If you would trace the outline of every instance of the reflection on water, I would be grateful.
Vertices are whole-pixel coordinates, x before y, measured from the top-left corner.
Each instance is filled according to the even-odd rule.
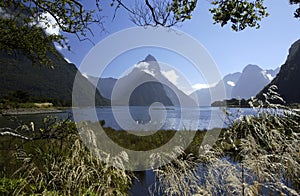
[[[130,190],[129,191],[129,195],[141,195],[145,196],[150,195],[149,192],[149,188],[154,185],[156,176],[155,177],[155,173],[151,170],[148,170],[144,171],[134,172],[136,179],[133,180],[133,183]]]
[[[180,130],[187,129],[185,130],[209,129],[220,126],[224,127],[227,125],[223,122],[224,116],[223,108],[211,107],[187,108],[173,107],[163,108],[135,107],[129,107],[129,116],[138,124],[145,124],[151,122],[151,111],[148,110],[155,110],[154,115],[158,112],[166,112],[166,118],[161,120],[163,121],[161,129],[169,129]],[[72,110],[67,110],[61,113],[42,114],[24,115],[18,115],[17,118],[11,117],[0,117],[0,127],[9,127],[14,128],[18,126],[17,122],[29,123],[34,122],[36,127],[43,125],[43,119],[48,116],[57,116],[58,119],[65,119],[69,118],[74,121],[73,112],[75,112],[77,117],[76,120],[79,121],[88,120],[94,122],[101,120],[105,120],[105,126],[114,128],[115,129],[122,129],[115,119],[115,116],[111,107],[99,107],[95,109],[92,108],[88,108]],[[149,191],[148,188],[152,186],[156,181],[155,173],[151,170],[146,170],[148,171],[135,172],[136,179],[133,180],[133,184],[129,192],[130,195],[149,195]],[[123,115],[124,119],[128,118],[127,107],[116,107],[114,112],[118,114]],[[256,112],[249,108],[242,108],[243,114],[255,114]],[[234,114],[238,112],[238,109],[234,108],[230,108],[229,111]]]
[[[161,108],[156,107],[152,108],[139,106],[135,106],[127,107],[123,106],[119,106],[113,109],[110,107],[100,107],[95,110],[92,108],[88,108],[76,110],[73,110],[75,116],[76,114],[76,121],[80,121],[87,120],[94,122],[101,120],[105,120],[105,126],[113,128],[119,130],[141,130],[150,130],[151,126],[147,129],[146,128],[147,123],[151,123],[152,127],[157,128],[151,130],[164,130],[168,129],[177,130],[198,130],[227,127],[228,126],[224,122],[225,116],[223,108],[213,107],[200,107],[196,108],[188,107],[182,108],[174,106],[165,108],[159,107]],[[252,108],[243,108],[242,110],[244,114],[255,114]],[[151,111],[154,117],[164,115],[159,113],[166,113],[165,119],[159,119],[159,118],[154,121],[151,117]],[[238,109],[234,108],[228,108],[233,113],[237,113]],[[132,124],[128,119],[132,120],[137,124],[141,124],[145,126],[132,125]],[[119,121],[115,120],[117,116]],[[128,123],[128,126],[125,124]],[[127,111],[129,108],[129,112]]]
[[[124,129],[124,124],[129,123],[125,128],[132,130],[139,128],[138,130],[148,130],[154,127],[152,130],[164,129],[181,130],[199,130],[225,127],[228,126],[224,122],[224,115],[223,108],[214,107],[182,108],[173,106],[165,108],[161,107],[156,107],[152,108],[140,106],[133,106],[129,107],[129,113],[128,111],[128,107],[122,106],[118,106],[113,109],[110,107],[97,107],[96,110],[93,108],[85,108],[70,110],[60,113],[42,114],[20,115],[17,116],[17,121],[27,123],[34,122],[37,127],[42,124],[44,118],[48,116],[55,116],[60,119],[65,119],[69,118],[74,121],[73,115],[74,117],[76,115],[75,121],[82,121],[87,120],[94,122],[101,120],[105,120],[105,126],[120,130]],[[17,126],[16,121],[13,117],[0,117],[0,127],[9,127],[13,128]],[[255,114],[252,108],[242,108],[243,114]],[[238,109],[234,108],[229,108],[228,110],[233,113],[237,113]],[[163,119],[157,118],[157,116],[164,116],[160,114],[165,112],[166,116]],[[130,119],[135,123],[130,125],[128,119]],[[156,120],[151,119],[151,112],[154,118],[155,116]],[[150,128],[145,125],[151,124]],[[119,119],[119,121],[116,120],[116,115]]]

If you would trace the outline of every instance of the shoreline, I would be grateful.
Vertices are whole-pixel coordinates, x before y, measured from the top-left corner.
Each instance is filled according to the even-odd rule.
[[[38,109],[40,108],[21,108],[17,109],[10,109],[0,110],[0,116],[5,115],[26,115],[37,114],[41,114],[62,113],[66,112],[66,109],[50,108]]]

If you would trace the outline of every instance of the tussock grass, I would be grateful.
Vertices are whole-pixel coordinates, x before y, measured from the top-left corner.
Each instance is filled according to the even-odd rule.
[[[49,120],[44,121],[47,125],[45,129],[38,130],[44,133],[32,132],[26,136],[32,140],[26,140],[18,139],[17,145],[15,149],[10,152],[14,152],[16,165],[21,167],[11,174],[2,172],[3,176],[2,180],[6,179],[2,185],[0,184],[0,193],[10,195],[36,194],[39,195],[126,195],[130,186],[132,175],[124,170],[108,165],[99,159],[90,151],[84,145],[76,131],[74,123],[67,121],[56,121],[52,119],[50,124]],[[59,130],[69,133],[63,135]],[[37,137],[34,135],[40,135]]]
[[[230,122],[228,128],[222,132],[218,141],[214,146],[199,146],[205,152],[199,155],[182,153],[182,156],[178,157],[172,162],[159,169],[155,170],[157,177],[157,181],[151,190],[152,195],[158,194],[163,195],[298,195],[300,182],[300,115],[296,111],[277,103],[283,101],[276,92],[276,87],[272,86],[263,101],[253,99],[249,104],[253,106],[257,111],[257,115],[237,116],[227,113],[228,119]]]
[[[283,101],[276,92],[276,87],[272,86],[263,101],[253,99],[249,104],[257,111],[257,115],[238,115],[227,113],[229,127],[222,131],[216,143],[212,146],[202,144],[203,138],[206,132],[197,131],[194,138],[186,150],[178,145],[167,153],[154,153],[149,157],[157,179],[149,189],[150,195],[268,195],[299,195],[300,187],[300,116],[298,112],[279,103]],[[30,131],[30,126],[22,126],[13,134],[2,136],[0,139],[5,141],[5,145],[16,146],[9,151],[14,153],[15,157],[7,159],[11,162],[15,161],[13,168],[20,167],[11,177],[10,172],[2,170],[0,184],[0,193],[16,195],[23,194],[60,195],[127,195],[132,179],[132,173],[125,171],[124,164],[131,161],[129,156],[124,152],[115,155],[107,154],[96,148],[87,149],[80,138],[74,124],[69,121],[54,121],[45,121],[46,126],[41,130]],[[164,144],[174,135],[174,131],[157,132],[153,135],[142,138],[135,137],[123,131],[117,131],[107,128],[104,133],[118,144],[125,148],[140,151],[154,149]],[[85,139],[90,146],[97,146],[96,136],[92,129],[86,129],[87,133]],[[100,155],[114,163],[109,165],[99,159],[96,155]],[[1,159],[6,155],[2,152]],[[6,138],[13,139],[13,143]]]

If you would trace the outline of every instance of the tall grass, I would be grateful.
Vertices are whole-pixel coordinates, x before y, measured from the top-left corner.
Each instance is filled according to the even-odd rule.
[[[272,86],[266,95],[264,101],[253,99],[249,104],[257,111],[257,115],[237,115],[228,113],[229,127],[221,132],[219,139],[213,146],[200,145],[204,135],[199,133],[187,150],[177,146],[168,153],[155,153],[149,157],[157,179],[149,189],[150,195],[280,195],[299,195],[300,175],[300,115],[292,109],[281,104],[282,100],[276,92],[276,87]],[[24,194],[53,195],[127,195],[133,176],[123,166],[127,161],[131,161],[126,153],[122,152],[117,155],[106,154],[97,148],[96,136],[92,130],[83,128],[86,132],[83,143],[73,122],[67,121],[53,121],[45,121],[45,127],[38,130],[30,131],[30,126],[23,126],[27,130],[25,135],[20,134],[20,130],[13,133],[18,135],[19,142],[14,143],[17,147],[15,151],[15,160],[22,166],[11,176],[4,176],[0,181],[0,193],[14,195]],[[133,141],[135,145],[130,144],[126,144],[126,133],[122,132],[115,133],[109,129],[105,133],[125,147],[129,145],[129,149],[144,149],[146,146],[134,146],[138,144],[143,145],[143,140]],[[150,148],[161,145],[166,138],[162,138],[165,134],[171,136],[174,132],[165,133],[159,132],[154,136],[149,137],[155,144],[147,144]],[[111,159],[114,164],[108,164],[97,156],[101,154],[102,158]],[[8,135],[1,137],[16,137],[13,135]]]
[[[7,189],[7,183],[2,185],[2,194],[15,195],[31,194],[46,195],[127,195],[131,182],[131,175],[124,170],[108,165],[96,157],[93,153],[88,150],[81,140],[79,134],[74,131],[75,125],[69,121],[58,121],[50,123],[51,127],[46,125],[47,129],[41,129],[42,133],[35,133],[38,137],[33,137],[34,133],[31,133],[25,137],[32,139],[16,149],[15,156],[17,162],[21,163],[21,167],[11,176],[9,176],[10,182],[14,182],[16,178],[22,180],[14,184],[13,188]],[[63,135],[59,130],[69,131],[69,134]],[[52,132],[54,128],[57,132]],[[46,134],[50,137],[45,137]],[[1,192],[1,184],[0,189]]]
[[[157,193],[165,195],[267,195],[298,195],[300,182],[300,117],[298,113],[291,109],[278,103],[283,101],[275,91],[276,87],[272,86],[266,95],[264,101],[252,99],[250,103],[257,111],[257,115],[237,116],[233,116],[229,114],[228,118],[231,122],[227,130],[221,134],[217,143],[211,149],[211,146],[200,146],[205,152],[196,157],[190,154],[186,155],[183,152],[181,158],[174,159],[174,161],[155,171],[158,178],[156,183],[152,191],[153,196]]]

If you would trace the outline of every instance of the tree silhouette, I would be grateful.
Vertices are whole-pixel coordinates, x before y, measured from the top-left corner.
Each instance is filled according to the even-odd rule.
[[[85,40],[89,39],[89,35],[93,35],[91,28],[91,24],[98,24],[101,31],[105,29],[103,23],[104,17],[101,16],[103,8],[98,0],[94,1],[95,5],[94,9],[85,9],[85,6],[78,0],[6,0],[0,2],[0,50],[7,51],[8,55],[20,52],[30,59],[35,64],[53,66],[48,54],[57,54],[52,44],[55,43],[70,50],[70,46],[64,34],[47,33],[47,28],[59,28],[61,32],[75,34],[79,40]],[[123,9],[129,13],[131,21],[135,24],[141,26],[156,26],[171,27],[188,20],[192,19],[192,14],[198,4],[198,0],[149,0],[133,1],[111,0],[111,7],[114,8],[114,18],[119,9]],[[259,28],[261,19],[268,16],[267,9],[264,5],[264,0],[215,0],[211,1],[212,7],[210,10],[215,23],[219,23],[223,26],[229,23],[234,31],[243,30],[248,27],[254,27]],[[295,18],[300,18],[300,7],[294,13]],[[300,4],[300,0],[290,0],[290,4]]]

